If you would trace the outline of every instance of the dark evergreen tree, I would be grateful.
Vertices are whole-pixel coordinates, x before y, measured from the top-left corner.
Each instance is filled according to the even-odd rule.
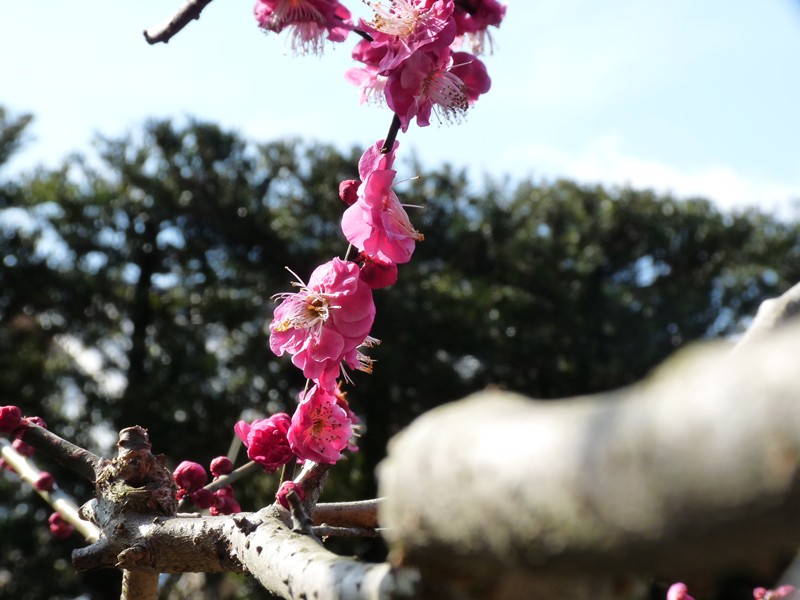
[[[227,450],[238,418],[291,409],[303,377],[291,364],[270,354],[265,329],[273,309],[272,294],[291,290],[287,266],[306,280],[315,266],[347,251],[338,223],[345,206],[336,196],[340,180],[356,177],[357,150],[345,155],[330,146],[289,141],[255,145],[210,123],[153,121],[127,139],[98,141],[99,161],[71,160],[61,170],[36,172],[16,184],[0,183],[0,240],[4,256],[0,276],[0,404],[19,404],[27,414],[41,414],[58,433],[97,450],[103,433],[136,424],[147,427],[157,450],[167,454],[172,465],[185,458],[203,462]],[[390,435],[425,410],[493,384],[545,399],[608,389],[638,380],[675,348],[697,338],[734,334],[762,300],[800,280],[800,232],[797,225],[756,211],[729,214],[700,199],[680,200],[643,191],[582,186],[565,180],[550,184],[486,182],[481,190],[462,172],[448,166],[429,173],[418,164],[399,162],[399,178],[422,176],[397,188],[403,202],[423,207],[409,210],[413,223],[426,237],[392,289],[376,291],[377,316],[373,334],[384,342],[369,353],[376,361],[374,375],[356,374],[348,398],[367,426],[360,452],[335,470],[330,489],[337,500],[373,495],[372,474]],[[47,543],[46,508],[11,478],[0,478],[0,579],[0,598],[73,597],[81,590],[95,598],[105,597],[74,575],[68,563],[68,542]],[[7,159],[20,143],[28,117],[9,118],[0,111],[0,159]],[[245,509],[269,502],[269,486],[252,482],[241,486]],[[86,485],[56,470],[59,481],[82,502],[92,494]]]

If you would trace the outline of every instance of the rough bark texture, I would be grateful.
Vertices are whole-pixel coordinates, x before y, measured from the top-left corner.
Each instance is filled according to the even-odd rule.
[[[794,549],[800,541],[800,479],[800,323],[731,352],[731,345],[701,346],[682,351],[641,384],[617,392],[557,402],[538,402],[498,391],[489,391],[427,413],[391,442],[389,456],[380,468],[381,518],[396,563],[420,567],[426,578],[463,581],[462,589],[480,591],[479,596],[491,596],[491,588],[506,575],[535,577],[543,585],[564,575],[572,579],[629,571],[681,578],[698,569],[706,573],[741,560]],[[524,591],[519,597],[539,597]]]

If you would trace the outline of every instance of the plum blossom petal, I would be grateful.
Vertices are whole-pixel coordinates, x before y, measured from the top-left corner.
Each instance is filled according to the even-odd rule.
[[[348,448],[352,434],[352,423],[347,411],[340,405],[335,394],[314,385],[300,397],[300,402],[292,419],[288,434],[288,439],[292,450],[299,458],[319,463],[334,464],[342,457],[342,452]]]
[[[332,389],[341,370],[343,360],[367,339],[374,320],[375,310],[371,288],[361,279],[359,266],[355,263],[335,258],[314,270],[307,284],[300,283],[300,291],[296,293],[287,293],[276,296],[283,301],[276,307],[270,327],[270,348],[276,355],[291,354],[293,364],[302,370],[306,378],[316,382],[325,389]]]
[[[278,33],[288,28],[291,33],[291,46],[293,51],[300,54],[309,53],[320,54],[326,39],[333,42],[339,42],[345,39],[352,28],[351,13],[337,0],[257,0],[254,9],[254,14],[261,30]]]
[[[358,27],[373,37],[372,46],[385,48],[385,53],[377,67],[380,75],[387,75],[410,56],[422,50],[434,51],[446,48],[454,41],[456,33],[456,24],[453,18],[454,5],[453,0],[410,0],[366,1],[375,13],[374,19],[369,23],[361,19]]]
[[[452,59],[449,49],[437,52],[418,52],[412,55],[388,76],[384,90],[387,104],[400,118],[402,131],[406,132],[412,119],[416,118],[417,125],[421,127],[429,126],[431,114],[435,112],[440,121],[458,121],[466,112],[469,107],[469,99],[464,82],[450,70]]]
[[[237,422],[234,428],[236,434],[246,446],[248,457],[259,464],[268,472],[274,472],[293,458],[293,454],[287,440],[287,434],[291,421],[289,415],[285,413],[277,413],[266,419],[258,419],[249,424],[244,421]]]
[[[495,0],[470,0],[468,10],[457,4],[453,14],[457,28],[456,35],[469,46],[473,53],[480,54],[484,51],[487,38],[491,47],[491,39],[487,30],[489,26],[498,27],[505,16],[507,6]]]

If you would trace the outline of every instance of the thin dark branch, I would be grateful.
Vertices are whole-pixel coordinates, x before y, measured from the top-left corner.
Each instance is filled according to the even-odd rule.
[[[383,154],[387,154],[392,151],[396,139],[401,127],[400,117],[394,113],[391,124],[384,143],[380,151]]]
[[[155,44],[161,42],[168,43],[171,38],[179,32],[193,20],[199,19],[201,12],[212,0],[188,0],[171,18],[160,26],[151,28],[143,32],[146,40],[149,44]]]
[[[29,423],[22,436],[23,441],[45,454],[61,465],[77,473],[93,483],[107,461],[85,449],[80,447],[37,425]]]

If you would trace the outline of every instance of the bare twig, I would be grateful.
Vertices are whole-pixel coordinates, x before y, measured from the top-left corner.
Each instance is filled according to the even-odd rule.
[[[154,27],[144,31],[144,37],[149,44],[155,44],[161,42],[166,43],[192,21],[199,19],[200,15],[203,10],[212,0],[188,0],[171,18],[158,27]]]

